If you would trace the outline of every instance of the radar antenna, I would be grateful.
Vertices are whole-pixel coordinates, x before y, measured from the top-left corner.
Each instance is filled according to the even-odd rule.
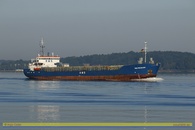
[[[41,56],[44,56],[44,47],[45,49],[43,38],[42,38],[40,42],[40,48],[41,48],[40,52]]]
[[[145,40],[145,46],[144,50],[145,54],[145,58],[144,59],[146,64],[147,58],[146,60],[147,56],[147,42]]]

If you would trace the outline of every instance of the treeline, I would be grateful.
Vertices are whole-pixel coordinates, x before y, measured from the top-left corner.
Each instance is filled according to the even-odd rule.
[[[74,66],[75,65],[81,65],[85,64],[96,65],[118,65],[133,64],[137,63],[137,61],[142,54],[141,53],[131,52],[133,51],[126,53],[120,53],[104,54],[97,54],[84,56],[76,57],[72,56],[74,57],[61,58],[61,61],[64,63],[69,63],[69,64]]]
[[[155,51],[151,52],[148,52],[147,55],[147,59],[148,61],[151,56],[155,62],[161,63],[160,71],[185,71],[194,72],[195,70],[195,54],[193,53],[184,52],[166,51]],[[81,65],[85,64],[96,65],[119,65],[134,64],[138,63],[138,59],[141,57],[144,57],[144,53],[136,52],[130,51],[132,52],[124,53],[120,53],[104,54],[96,55],[98,54],[92,55],[83,56],[77,57],[71,57],[63,58],[60,60],[64,63],[68,63],[71,65]]]
[[[85,64],[96,65],[118,65],[135,64],[138,62],[139,57],[144,57],[144,53],[136,52],[130,51],[132,52],[122,53],[102,54],[98,54],[82,56],[78,57],[71,57],[61,58],[61,62],[64,63],[68,63],[72,66],[80,66]],[[149,52],[148,51],[147,56],[148,61],[151,56],[155,62],[161,63],[160,71],[173,71],[177,72],[184,71],[194,72],[195,70],[195,54],[193,53],[184,52],[166,51],[152,51],[154,52]],[[2,61],[1,59],[0,64],[0,70],[9,70],[22,69],[27,67],[29,61],[18,60],[14,61]]]
[[[164,52],[160,51],[155,51],[150,53],[152,57],[154,57],[155,60],[161,63],[161,67],[160,70],[175,71],[184,71],[195,72],[195,55],[194,53],[182,52],[176,52],[168,51]]]
[[[21,59],[19,60],[14,60],[16,61],[12,60],[0,60],[0,70],[2,71],[13,70],[26,68],[28,65],[29,61],[25,61]]]

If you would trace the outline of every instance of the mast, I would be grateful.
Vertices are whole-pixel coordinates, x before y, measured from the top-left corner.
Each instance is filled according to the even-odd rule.
[[[45,49],[43,38],[42,38],[40,42],[40,49],[41,47],[40,54],[42,56],[44,56],[44,47]]]
[[[146,64],[147,58],[147,42],[145,40],[145,45],[144,50],[145,54],[145,58],[144,59]]]

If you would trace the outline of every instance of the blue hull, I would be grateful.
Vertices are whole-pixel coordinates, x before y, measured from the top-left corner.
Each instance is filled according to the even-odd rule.
[[[123,66],[116,70],[85,70],[65,71],[46,71],[43,69],[42,69],[38,71],[32,71],[29,69],[24,69],[24,71],[23,71],[25,75],[26,76],[31,79],[44,80],[73,80],[92,81],[130,81],[133,79],[139,79],[152,77],[156,77],[160,64],[136,64],[134,65],[127,65]]]

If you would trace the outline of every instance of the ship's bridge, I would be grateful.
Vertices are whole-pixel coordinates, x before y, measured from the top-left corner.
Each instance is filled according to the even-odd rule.
[[[37,59],[31,59],[31,63],[29,63],[29,69],[33,71],[35,70],[39,70],[43,67],[57,67],[57,63],[61,62],[60,61],[60,57],[58,56],[39,56],[39,55],[35,58]]]
[[[45,45],[44,47],[43,37],[40,42],[40,46],[41,50],[40,49],[40,54],[38,54],[38,55],[35,59],[31,59],[31,63],[29,63],[29,69],[32,71],[36,71],[41,70],[42,67],[57,67],[57,64],[60,63],[60,57],[56,55],[54,55],[53,51],[51,55],[49,53],[46,55],[45,56],[44,51]]]
[[[58,56],[38,56],[38,58],[37,56],[35,61],[39,63],[43,63],[45,65],[49,67],[55,67],[52,65],[55,65],[55,63],[59,63],[60,61],[60,57]]]

